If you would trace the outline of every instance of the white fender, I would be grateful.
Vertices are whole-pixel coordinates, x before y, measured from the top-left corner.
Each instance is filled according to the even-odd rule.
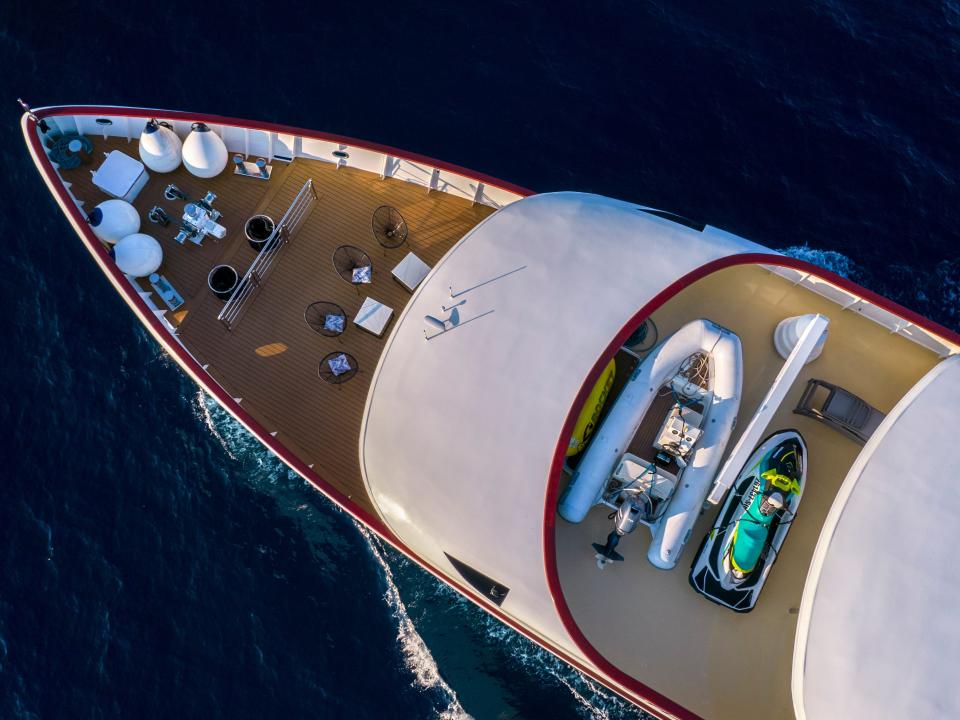
[[[147,122],[139,140],[139,153],[142,161],[150,170],[160,173],[171,172],[180,166],[182,158],[182,142],[174,131],[152,119]]]
[[[228,159],[228,152],[224,141],[203,122],[194,123],[194,127],[182,145],[182,162],[184,166],[192,175],[202,178],[211,178],[217,176],[225,169]]]
[[[671,569],[675,567],[699,515],[735,426],[742,392],[742,349],[739,337],[724,330],[709,354],[711,386],[714,396],[709,407],[705,409],[703,432],[688,460],[688,465],[681,474],[679,484],[663,515],[653,529],[654,538],[648,551],[648,560],[655,566],[662,569]]]
[[[590,443],[558,507],[559,515],[571,522],[581,522],[593,506],[599,502],[604,488],[614,469],[640,425],[661,387],[678,372],[683,362],[696,352],[714,353],[714,347],[721,346],[725,358],[717,368],[722,374],[733,373],[727,354],[736,351],[735,396],[738,405],[742,376],[739,338],[707,320],[699,319],[687,324],[654,349],[636,368]],[[697,446],[704,446],[704,437],[710,439],[706,430]],[[713,476],[706,478],[705,495]],[[708,416],[704,421],[708,428],[712,427]],[[732,338],[734,345],[729,347],[730,341],[724,338]],[[724,392],[731,388],[721,384]],[[729,427],[724,438],[729,438]],[[719,462],[719,455],[712,465]]]
[[[157,271],[162,263],[163,257],[162,247],[156,239],[149,235],[141,233],[134,233],[122,239],[113,246],[111,253],[118,267],[124,274],[134,277],[145,277]]]
[[[110,244],[114,244],[126,237],[139,231],[141,223],[139,213],[131,203],[121,199],[109,199],[98,204],[88,216],[87,220],[95,235],[101,240]]]

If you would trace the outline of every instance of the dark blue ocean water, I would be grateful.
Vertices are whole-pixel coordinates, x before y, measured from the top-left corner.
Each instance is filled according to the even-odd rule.
[[[199,392],[149,338],[82,248],[34,170],[20,137],[15,97],[42,104],[91,103],[157,106],[276,121],[384,142],[484,171],[538,190],[584,189],[670,209],[826,265],[956,330],[960,325],[960,163],[960,5],[956,2],[866,4],[840,2],[722,3],[462,3],[262,4],[250,12],[193,4],[32,3],[10,0],[0,5],[0,147],[0,298],[5,317],[0,366],[0,718],[436,718],[584,718],[637,717],[634,711],[489,618],[370,538],[290,473]]]

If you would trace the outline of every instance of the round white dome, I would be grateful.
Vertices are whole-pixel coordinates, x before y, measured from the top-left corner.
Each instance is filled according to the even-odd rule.
[[[113,244],[125,237],[139,231],[140,227],[140,215],[131,203],[119,199],[110,199],[98,204],[88,216],[87,220],[95,235],[103,241]]]
[[[170,172],[176,169],[180,164],[182,156],[182,144],[180,139],[173,130],[163,125],[159,124],[157,120],[153,119],[147,122],[139,141],[139,153],[142,161],[150,170],[160,173]]]
[[[816,314],[807,314],[784,319],[780,322],[774,332],[774,345],[779,354],[785,359],[789,356],[799,341],[808,324],[816,318]],[[809,364],[819,356],[827,339],[828,332],[824,332],[808,358],[805,364]]]
[[[147,276],[157,271],[162,263],[163,251],[158,241],[149,235],[136,233],[123,238],[113,247],[112,254],[118,267],[126,274],[135,277],[142,277]]]
[[[184,142],[182,150],[182,156],[183,164],[190,173],[200,178],[212,178],[222,172],[226,166],[228,159],[228,152],[224,141],[204,123],[195,123],[193,129]]]

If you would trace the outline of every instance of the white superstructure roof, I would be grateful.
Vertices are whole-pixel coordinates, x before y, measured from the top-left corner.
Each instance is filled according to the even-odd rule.
[[[953,357],[938,364],[894,408],[853,465],[828,516],[815,552],[802,601],[794,658],[793,693],[797,716],[806,719],[905,717],[916,719],[960,717],[960,615],[958,611],[958,526],[960,522],[960,494],[957,490],[957,409],[960,405],[960,357]]]
[[[644,212],[635,205],[588,194],[562,193],[529,197],[497,211],[455,246],[425,280],[399,319],[384,350],[370,390],[360,442],[361,466],[370,494],[388,525],[413,551],[455,574],[445,552],[511,589],[502,609],[559,641],[567,637],[556,614],[546,582],[542,541],[544,502],[549,472],[564,421],[588,373],[615,336],[639,309],[676,279],[718,257],[763,249],[740,238],[709,227],[700,232]],[[438,330],[423,317],[447,318],[455,304],[460,325],[427,341]]]

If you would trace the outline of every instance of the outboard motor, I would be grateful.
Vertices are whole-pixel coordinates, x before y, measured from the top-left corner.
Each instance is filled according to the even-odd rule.
[[[633,532],[641,520],[649,517],[651,510],[649,498],[645,494],[635,493],[625,494],[624,499],[614,515],[614,529],[609,533],[605,546],[594,542],[592,546],[596,552],[596,557],[598,568],[602,569],[607,563],[625,560],[615,549],[622,537]]]

